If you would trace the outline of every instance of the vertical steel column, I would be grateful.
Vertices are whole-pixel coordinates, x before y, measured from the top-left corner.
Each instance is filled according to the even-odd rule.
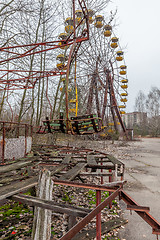
[[[75,23],[75,0],[71,1],[73,2],[73,19],[74,35],[74,41],[72,46],[70,50],[70,52],[68,58],[67,69],[66,76],[66,80],[65,85],[66,83],[65,89],[66,105],[66,133],[68,133],[71,129],[69,118],[69,108],[68,89],[69,81],[70,67],[72,54],[74,50],[74,48],[76,44],[75,40],[76,38]]]
[[[2,145],[2,164],[4,164],[5,152],[5,122],[3,122],[3,132]]]
[[[78,93],[77,89],[76,76],[77,66],[76,55],[75,57],[75,72],[74,81],[75,87],[76,99],[75,97],[76,101],[76,107],[75,116],[77,116],[78,112]]]
[[[74,40],[76,37],[76,28],[75,15],[75,0],[73,0],[73,20],[74,34]]]
[[[105,69],[104,68],[104,73],[105,71],[107,75],[106,78],[105,93],[103,102],[102,113],[102,122],[103,122],[105,115],[105,113],[107,105],[108,90],[108,82],[109,74],[107,70]]]
[[[96,219],[96,240],[101,240],[101,212],[97,214]],[[100,190],[96,190],[96,206],[98,206],[101,202],[101,191]]]
[[[112,182],[112,176],[109,176],[109,182]],[[112,171],[113,170],[109,169],[109,173],[112,173]]]
[[[112,176],[109,176],[109,182],[112,182]],[[110,210],[112,207],[112,203],[110,203],[109,206]],[[112,171],[113,170],[109,169],[109,173],[112,173]],[[108,194],[111,195],[111,193]]]
[[[66,99],[66,131],[67,133],[72,130],[70,129],[72,128],[70,123],[69,116],[69,110],[68,101],[69,103],[68,95],[68,91],[69,79],[70,67],[72,54],[74,51],[74,49],[76,45],[76,41],[75,39],[70,50],[70,53],[69,54],[67,66],[66,79],[65,93]]]

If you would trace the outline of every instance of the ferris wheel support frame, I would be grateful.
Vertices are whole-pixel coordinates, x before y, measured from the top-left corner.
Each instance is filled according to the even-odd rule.
[[[118,132],[118,129],[116,115],[117,115],[119,121],[123,131],[127,139],[128,139],[128,136],[126,128],[123,122],[118,108],[114,90],[113,83],[113,78],[111,75],[110,71],[106,69],[104,69],[104,71],[106,74],[106,84],[103,86],[105,90],[102,109],[102,114],[100,113],[98,95],[97,97],[98,92],[97,85],[97,81],[98,75],[96,70],[92,77],[89,90],[89,93],[87,105],[87,113],[91,115],[91,111],[93,102],[93,95],[94,97],[93,88],[94,85],[95,89],[95,94],[96,106],[98,117],[102,119],[102,123],[103,122],[107,105],[107,97],[109,92],[110,102],[110,107],[113,120],[114,124],[115,131]]]
[[[109,90],[111,102],[112,103],[111,110],[114,122],[116,122],[114,110],[115,110],[117,116],[123,131],[127,139],[128,139],[128,135],[127,130],[123,122],[118,108],[116,99],[114,90],[113,85],[113,78],[111,76],[110,74],[108,80],[109,81],[110,91]],[[117,126],[117,124],[114,125]],[[116,128],[115,129],[116,131]]]
[[[75,0],[73,0],[73,29],[72,34],[73,32],[74,38],[73,43],[70,50],[67,64],[67,68],[65,86],[65,92],[66,116],[66,131],[67,133],[72,132],[73,135],[74,133],[72,130],[72,125],[70,124],[69,113],[69,106],[68,93],[69,77],[71,64],[76,58],[76,56],[82,42],[85,41],[89,40],[89,26],[88,15],[88,11],[84,0],[78,0],[79,4],[80,5],[84,16],[83,17],[78,25],[76,27],[75,14]],[[83,30],[81,37],[79,40],[80,41],[77,41],[76,30],[79,25],[84,21],[84,19],[86,20],[86,24],[87,28]],[[86,33],[88,35],[85,37]],[[81,38],[81,42],[80,40]]]
[[[108,89],[108,82],[109,74],[107,74],[106,77],[106,83],[104,87],[105,89],[104,97],[102,109],[102,123],[104,119],[104,118],[107,105],[107,101]],[[108,70],[104,69],[105,72]]]
[[[108,81],[108,85],[110,100],[110,108],[114,124],[114,126],[116,133],[118,133],[118,129],[117,125],[116,116],[114,110],[114,109],[116,105],[116,101],[114,91],[112,85],[113,87],[113,81],[110,74],[109,73]]]
[[[98,90],[97,86],[98,88],[97,84],[99,76],[98,75],[98,70],[99,56],[98,57],[96,63],[95,76],[95,80],[94,78],[95,84],[95,91],[96,105],[98,117],[99,119],[101,116],[100,109],[98,95]]]

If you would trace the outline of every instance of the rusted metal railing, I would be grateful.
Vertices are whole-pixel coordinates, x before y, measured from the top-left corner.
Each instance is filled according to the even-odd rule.
[[[27,137],[30,136],[32,137],[33,129],[32,125],[31,125],[24,123],[13,122],[5,121],[0,121],[1,129],[0,129],[2,132],[1,147],[2,151],[1,152],[1,160],[2,164],[5,164],[5,150],[6,140],[7,136],[6,135],[7,131],[11,131],[11,129],[15,129],[16,131],[16,138],[19,138],[20,134],[20,129],[21,129],[25,128],[24,129],[25,145],[24,154],[25,157],[27,153]],[[13,126],[14,124],[14,128]],[[29,133],[30,131],[30,135]]]

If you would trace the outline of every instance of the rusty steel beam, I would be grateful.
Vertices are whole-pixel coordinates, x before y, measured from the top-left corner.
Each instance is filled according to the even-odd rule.
[[[69,121],[70,123],[69,116],[69,110],[68,101],[69,103],[68,96],[68,89],[69,81],[70,67],[72,55],[74,51],[74,49],[76,45],[76,41],[74,39],[74,42],[70,50],[69,57],[68,56],[67,71],[66,75],[65,88],[65,96],[66,100],[65,98],[66,113],[66,132],[68,133],[71,129],[70,130],[70,126]]]
[[[73,8],[73,28],[74,26],[73,35],[74,40],[76,37],[76,25],[75,12],[75,0],[73,0],[73,4],[72,2]]]
[[[118,182],[107,183],[104,185],[87,184],[75,182],[69,181],[58,180],[53,178],[52,181],[53,179],[54,184],[59,185],[70,186],[75,187],[88,189],[99,190],[104,191],[115,192],[119,186],[123,186],[124,183],[126,183],[126,181]]]
[[[160,229],[153,229],[152,234],[160,235]],[[158,240],[158,237],[157,238]]]
[[[126,207],[127,210],[131,210],[143,212],[149,212],[150,210],[150,208],[149,207],[139,206],[131,205],[127,205],[127,209]]]
[[[89,39],[89,30],[88,17],[88,13],[86,5],[84,0],[79,1],[79,3],[82,9],[82,11],[84,14],[84,15],[83,19],[81,19],[80,23],[76,27],[75,18],[75,0],[73,0],[73,23],[74,29],[72,33],[70,34],[73,34],[73,40],[72,47],[71,47],[68,59],[67,66],[66,78],[65,87],[65,96],[66,116],[66,132],[72,132],[72,134],[74,134],[69,118],[69,108],[68,91],[69,80],[70,68],[71,64],[74,58],[75,58],[80,46],[82,41],[85,41]],[[76,38],[76,32],[77,28],[81,23],[82,22],[84,18],[86,18],[87,30],[85,33],[83,31],[80,38]],[[87,32],[87,37],[84,38],[84,36]],[[87,15],[86,17],[86,12],[84,11],[87,11]],[[81,41],[76,41],[79,39]]]
[[[82,10],[84,16],[82,17],[80,22],[75,26],[74,27],[74,31],[71,32],[67,38],[68,39],[63,40],[64,43],[69,41],[71,36],[74,35],[72,40],[73,40],[75,35],[74,36],[75,32],[84,20],[86,20],[86,23],[87,29],[83,29],[85,30],[85,33],[87,33],[87,36],[85,40],[83,41],[89,40],[89,27],[88,14],[88,10],[86,5],[85,0],[78,0],[80,6]],[[72,0],[73,4],[73,16],[75,16],[75,12],[74,14],[75,11],[74,9],[75,7],[75,0]],[[84,34],[82,32],[82,35],[78,37],[76,37],[76,39],[80,39],[82,38]]]
[[[1,86],[2,91],[5,88],[7,90],[23,89],[26,88],[28,89],[36,87],[35,86],[35,85],[39,79],[43,78],[54,77],[52,76],[63,75],[67,73],[65,72],[60,72],[56,70],[54,71],[25,71],[24,69],[24,71],[13,69],[15,70],[0,70],[0,72],[2,71],[8,72],[2,76],[1,79],[1,84],[2,84],[6,85],[3,87]],[[9,73],[13,73],[14,75],[18,75],[19,77],[16,76],[15,78],[13,77],[9,79],[2,79]],[[30,76],[25,76],[24,73],[32,73],[28,75]],[[38,77],[37,74],[40,74]],[[22,72],[23,74],[23,75],[21,74]]]
[[[11,69],[0,69],[0,72],[5,72],[9,73],[7,72],[16,73],[43,73],[44,75],[44,73],[48,74],[53,73],[54,74],[58,73],[61,74],[61,72],[60,72],[55,69],[56,70],[47,71],[33,70],[25,70]]]
[[[97,240],[101,240],[101,212],[99,212],[96,217],[96,238]],[[96,205],[97,207],[100,203],[101,205],[101,191],[100,190],[96,190]]]
[[[76,41],[76,43],[81,43],[79,42],[85,41],[89,39],[89,29],[88,12],[86,4],[84,0],[78,0],[80,6],[82,10],[84,16],[83,17],[77,26],[76,27],[75,20],[75,0],[73,0],[73,13],[74,27],[74,31],[72,31],[68,37],[64,40],[60,40],[48,42],[35,43],[31,44],[15,45],[16,46],[1,47],[0,50],[2,52],[7,52],[13,54],[17,54],[17,56],[6,59],[0,61],[0,63],[7,62],[11,60],[28,56],[35,54],[37,54],[58,48],[71,45]],[[76,31],[80,25],[84,20],[85,19],[86,21],[86,26],[87,28],[82,32],[81,36],[76,37]],[[31,49],[21,54],[17,52],[11,52],[10,49],[13,49],[22,48],[25,47],[32,47]],[[32,51],[34,50],[40,46],[47,46],[48,48],[42,50],[36,51]],[[85,36],[87,32],[87,37],[85,37]],[[72,34],[74,36],[71,38]],[[61,45],[58,44],[61,43]]]
[[[65,72],[60,71],[56,69],[54,70],[56,71],[37,71],[21,70],[23,71],[15,69],[13,70],[8,70],[0,69],[0,72],[8,72],[2,76],[1,77],[1,83],[3,83],[4,81],[5,84],[9,82],[10,83],[16,81],[23,81],[27,79],[30,80],[28,79],[41,78],[52,76],[63,75],[67,73]],[[20,76],[20,78],[14,79],[3,79],[3,77],[4,77],[9,73],[10,73]],[[24,73],[22,74],[27,73],[33,73],[28,76],[25,76],[21,74]],[[36,74],[42,74],[38,76]]]
[[[31,52],[28,53],[28,51],[23,53],[24,54],[19,55],[19,53],[17,53],[18,56],[13,57],[6,59],[0,61],[0,63],[6,62],[20,58],[33,55],[36,54],[38,54],[44,52],[50,51],[55,49],[60,48],[64,46],[68,46],[73,44],[74,40],[73,38],[70,43],[59,45],[54,45],[56,46],[45,49],[37,51]],[[86,37],[81,37],[83,38],[78,38],[76,39],[76,43],[83,41],[85,41],[89,39]],[[10,47],[10,48],[14,48],[18,47],[17,48],[21,47],[32,46],[32,44],[28,44],[30,45],[22,45]],[[45,43],[43,44],[44,43],[39,43],[38,42],[37,47],[41,45],[45,45]],[[54,41],[58,43],[63,41],[65,40],[62,40],[58,41]],[[3,51],[4,49],[5,48],[0,48],[0,51]]]
[[[87,6],[85,0],[78,0],[80,6],[82,10],[84,17],[86,20],[87,29],[86,30],[87,36],[87,40],[89,40],[89,18]],[[80,22],[79,24],[81,24]]]
[[[74,38],[73,43],[71,48],[69,54],[67,65],[66,79],[65,84],[65,96],[66,116],[66,132],[72,132],[72,134],[74,134],[69,118],[69,108],[68,91],[69,80],[70,68],[71,64],[74,58],[75,58],[80,46],[81,42],[84,41],[83,37],[86,33],[85,31],[85,34],[82,32],[81,40],[78,43],[76,36],[76,30],[77,28],[75,22],[75,0],[73,0],[73,18],[74,32],[73,30]],[[83,12],[84,10],[84,19],[85,17],[86,19],[86,23],[88,23],[88,14],[87,17],[86,17],[86,13],[85,13],[84,9],[87,10],[84,0],[80,0],[79,3],[82,9]],[[85,41],[89,39],[89,25],[87,25],[87,34],[87,38],[85,38]]]
[[[102,113],[102,123],[104,119],[104,118],[107,105],[107,101],[108,89],[108,75],[107,73],[106,79],[106,83],[104,88],[105,88],[104,98],[103,102]]]
[[[137,214],[153,228],[153,234],[155,234],[160,235],[160,223],[155,219],[146,211],[144,210],[145,211],[134,210]],[[122,190],[120,196],[121,198],[126,204],[131,205],[135,207],[139,207],[139,206],[127,193]]]
[[[118,196],[120,191],[121,191],[121,187],[119,188],[106,199],[101,203],[94,209],[90,213],[74,226],[61,238],[59,239],[62,240],[69,240],[71,239],[82,229],[95,217],[112,201]]]

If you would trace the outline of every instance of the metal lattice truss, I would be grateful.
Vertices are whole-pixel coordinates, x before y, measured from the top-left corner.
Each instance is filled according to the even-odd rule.
[[[79,48],[81,42],[88,40],[89,36],[88,19],[88,13],[86,5],[84,0],[78,0],[78,3],[83,12],[83,16],[81,20],[77,25],[75,22],[75,0],[73,0],[73,29],[68,35],[66,39],[60,39],[55,41],[35,43],[30,44],[10,46],[6,46],[0,47],[0,63],[1,67],[0,72],[0,90],[10,90],[25,89],[34,88],[35,85],[38,79],[47,77],[51,76],[55,76],[64,74],[64,72],[59,69],[57,69],[46,71],[37,71],[36,69],[32,71],[24,69],[20,69],[19,67],[16,68],[14,67],[18,65],[16,61],[20,59],[26,58],[35,55],[39,56],[41,53],[50,52],[59,48],[68,47],[73,45],[74,42],[75,47],[71,57],[73,59],[75,55]],[[85,28],[81,31],[77,32],[78,27],[80,26],[83,21],[85,24]],[[11,63],[11,67],[8,67],[8,63]]]
[[[20,70],[8,70],[0,69],[0,90],[13,90],[26,89],[24,88],[30,89],[35,87],[35,85],[39,79],[46,78],[54,76],[59,76],[67,73],[66,72],[61,72],[57,69],[52,70],[54,71],[38,71]]]

